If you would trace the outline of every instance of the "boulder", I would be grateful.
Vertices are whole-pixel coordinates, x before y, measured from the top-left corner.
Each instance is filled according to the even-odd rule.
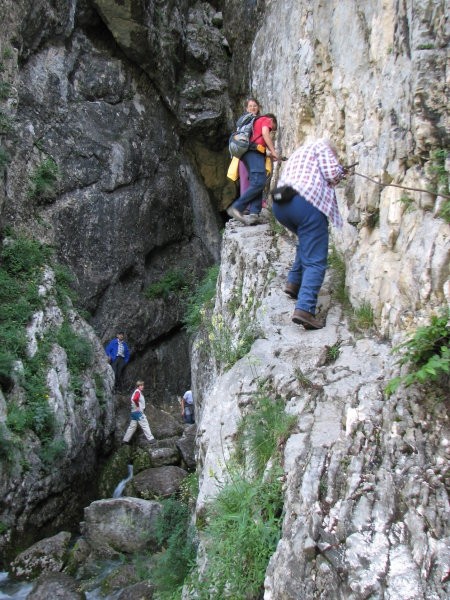
[[[78,584],[73,578],[66,574],[62,573],[48,573],[40,576],[35,583],[29,595],[27,596],[28,600],[85,600],[85,593],[78,590]]]
[[[43,573],[59,572],[63,569],[68,557],[68,551],[71,535],[69,532],[62,532],[52,537],[41,540],[19,554],[11,564],[10,569],[12,574],[18,579],[32,579]]]
[[[99,556],[112,557],[120,553],[130,554],[144,550],[156,550],[158,545],[155,536],[154,529],[155,521],[161,509],[161,505],[157,502],[130,497],[95,501],[85,508],[84,512],[85,520],[81,525],[82,534],[94,553]]]
[[[183,435],[178,441],[177,439],[176,445],[182,457],[182,459],[188,469],[195,469],[196,464],[195,453],[195,444],[196,428],[195,424],[186,427],[184,431]]]
[[[180,460],[179,454],[177,450],[173,448],[158,448],[154,450],[150,450],[150,455],[151,463],[153,467],[159,467],[171,465],[175,465],[179,464]]]
[[[123,589],[117,598],[117,600],[151,600],[153,597],[154,587],[151,583],[147,581],[143,581],[130,586]]]
[[[175,466],[167,466],[154,468],[144,470],[134,477],[126,487],[127,492],[140,496],[167,497],[174,493],[178,490],[183,479],[187,476],[187,472],[182,468]]]
[[[175,419],[174,417],[167,412],[159,409],[147,403],[146,413],[152,432],[157,439],[168,438],[182,435],[183,431],[183,424]]]

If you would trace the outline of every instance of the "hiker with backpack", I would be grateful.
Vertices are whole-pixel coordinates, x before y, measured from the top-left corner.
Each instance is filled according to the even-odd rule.
[[[249,174],[246,167],[244,162],[241,160],[239,160],[239,168],[238,172],[239,176],[240,192],[241,197],[247,190],[249,186]],[[259,117],[261,108],[259,103],[254,97],[250,97],[246,99],[245,108],[245,113],[254,115]]]
[[[266,151],[269,150],[274,161],[279,159],[270,135],[272,131],[277,131],[277,118],[271,113],[257,117],[247,113],[238,121],[245,121],[246,127],[251,127],[251,134],[248,140],[248,133],[242,132],[242,155],[238,156],[244,163],[249,173],[249,188],[235,200],[227,210],[228,215],[247,225],[251,225],[260,221],[258,216],[262,206],[262,195],[266,182]],[[239,126],[237,132],[230,137],[230,153],[235,157],[239,152],[234,151],[240,144],[239,133]],[[248,204],[250,215],[244,215],[243,212]]]

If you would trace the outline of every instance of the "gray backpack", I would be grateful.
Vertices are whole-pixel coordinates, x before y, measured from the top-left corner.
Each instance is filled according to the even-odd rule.
[[[254,122],[259,117],[251,113],[246,113],[237,120],[236,129],[231,135],[229,139],[229,150],[231,157],[241,158],[248,150],[256,145],[250,142],[253,132]]]

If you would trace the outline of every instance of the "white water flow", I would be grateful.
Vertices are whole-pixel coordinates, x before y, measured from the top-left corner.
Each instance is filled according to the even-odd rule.
[[[128,476],[119,483],[114,491],[112,498],[117,498],[121,497],[123,491],[127,483],[132,479],[133,475],[133,465],[129,464],[128,467]]]

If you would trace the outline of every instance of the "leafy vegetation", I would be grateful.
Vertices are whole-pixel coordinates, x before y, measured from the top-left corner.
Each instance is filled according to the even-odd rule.
[[[188,333],[193,334],[199,330],[203,322],[204,316],[213,308],[219,269],[218,264],[210,267],[201,281],[195,288],[188,303],[187,309],[184,318],[184,324]]]
[[[13,51],[11,47],[8,46],[3,49],[2,55],[4,59],[11,59],[13,56]]]
[[[265,573],[269,558],[273,553],[280,536],[282,512],[281,468],[273,467],[264,479],[251,480],[241,472],[233,473],[230,482],[224,486],[208,510],[207,524],[203,532],[207,561],[205,569],[201,579],[195,586],[197,597],[202,600],[222,600],[223,598],[256,599],[261,597]]]
[[[48,402],[49,396],[47,377],[49,355],[54,343],[59,343],[66,351],[71,380],[76,381],[85,369],[92,364],[93,350],[90,343],[75,333],[66,321],[58,331],[48,331],[39,341],[33,357],[27,351],[26,327],[35,312],[43,307],[43,297],[38,293],[45,267],[53,263],[53,253],[51,248],[25,236],[10,235],[4,241],[0,253],[0,385],[8,392],[15,380],[24,391],[25,395],[7,401],[6,430],[0,433],[0,454],[4,450],[2,457],[6,460],[11,443],[17,444],[17,436],[31,429],[41,441],[41,457],[45,465],[64,455],[65,447],[63,440],[55,438],[56,428],[55,415]],[[69,276],[64,269],[55,268],[56,295],[62,297],[68,289]]]
[[[7,114],[0,110],[0,134],[7,134],[12,132],[13,130],[13,122],[12,118],[7,115]]]
[[[163,549],[160,553],[155,556],[155,561],[151,571],[151,578],[158,590],[158,598],[163,599],[173,597],[174,591],[180,590],[186,577],[194,565],[196,554],[196,546],[194,542],[193,530],[190,524],[189,508],[186,504],[175,498],[161,500],[163,508],[157,519],[155,526],[155,532],[156,538]]]
[[[55,197],[57,185],[60,175],[58,166],[53,158],[49,157],[37,166],[33,171],[30,177],[30,181],[28,191],[28,195],[31,199],[35,199],[41,201],[46,201],[51,200]]]
[[[386,392],[390,394],[396,391],[401,384],[407,387],[413,384],[432,385],[440,385],[444,387],[449,385],[450,365],[450,328],[449,324],[450,310],[446,309],[439,315],[433,315],[428,326],[419,327],[416,331],[408,340],[394,348],[393,352],[402,354],[397,363],[401,366],[405,365],[409,367],[409,371],[406,375],[397,377],[391,380],[386,387]]]
[[[213,315],[210,320],[205,322],[205,326],[209,347],[215,359],[224,370],[228,369],[249,352],[253,343],[258,337],[260,330],[252,315],[251,300],[247,305],[238,309],[235,314],[237,318],[237,326],[234,328],[226,322],[222,314]]]
[[[144,293],[147,298],[151,299],[162,298],[167,299],[172,293],[179,294],[185,292],[188,284],[186,274],[178,270],[170,270],[160,280],[149,285]]]
[[[348,308],[350,304],[345,282],[346,276],[346,271],[345,262],[334,246],[329,249],[330,251],[328,257],[328,266],[332,269],[331,278],[333,289],[333,293],[336,299]]]
[[[288,414],[284,410],[284,401],[279,397],[273,397],[263,386],[255,396],[253,410],[243,417],[238,430],[237,456],[243,461],[248,451],[252,468],[257,476],[262,476],[267,463],[274,453],[278,445],[286,440],[296,423],[296,417]]]
[[[326,346],[326,357],[325,364],[330,364],[336,361],[339,356],[341,351],[340,346],[341,346],[341,342],[339,339],[336,343],[331,346]]]
[[[10,160],[10,158],[8,154],[5,149],[1,146],[0,147],[0,172],[4,170],[5,166],[6,167]]]
[[[450,174],[446,169],[446,163],[448,155],[448,149],[436,149],[430,153],[430,162],[428,166],[428,170],[431,180],[429,188],[433,193],[440,194],[440,193],[448,195],[450,186]],[[450,223],[450,199],[443,200],[439,213],[442,218],[448,223]]]
[[[0,101],[8,99],[10,97],[11,91],[12,88],[10,83],[4,81],[0,81]]]
[[[353,313],[353,325],[362,330],[366,330],[374,326],[374,317],[373,310],[370,304],[366,302],[363,302],[360,307],[356,308]]]
[[[405,208],[405,212],[410,212],[416,209],[417,208],[414,199],[409,196],[403,194],[399,200],[399,202],[401,202]]]
[[[280,448],[294,426],[296,419],[286,414],[281,399],[272,397],[269,389],[262,387],[258,392],[251,410],[240,423],[238,434],[239,441],[235,458],[235,465],[229,464],[229,480],[223,484],[216,498],[207,509],[206,525],[201,533],[205,543],[206,559],[205,569],[195,586],[196,593],[201,600],[211,599],[236,598],[256,599],[260,597],[268,561],[274,551],[280,536],[283,506],[281,456]]]

